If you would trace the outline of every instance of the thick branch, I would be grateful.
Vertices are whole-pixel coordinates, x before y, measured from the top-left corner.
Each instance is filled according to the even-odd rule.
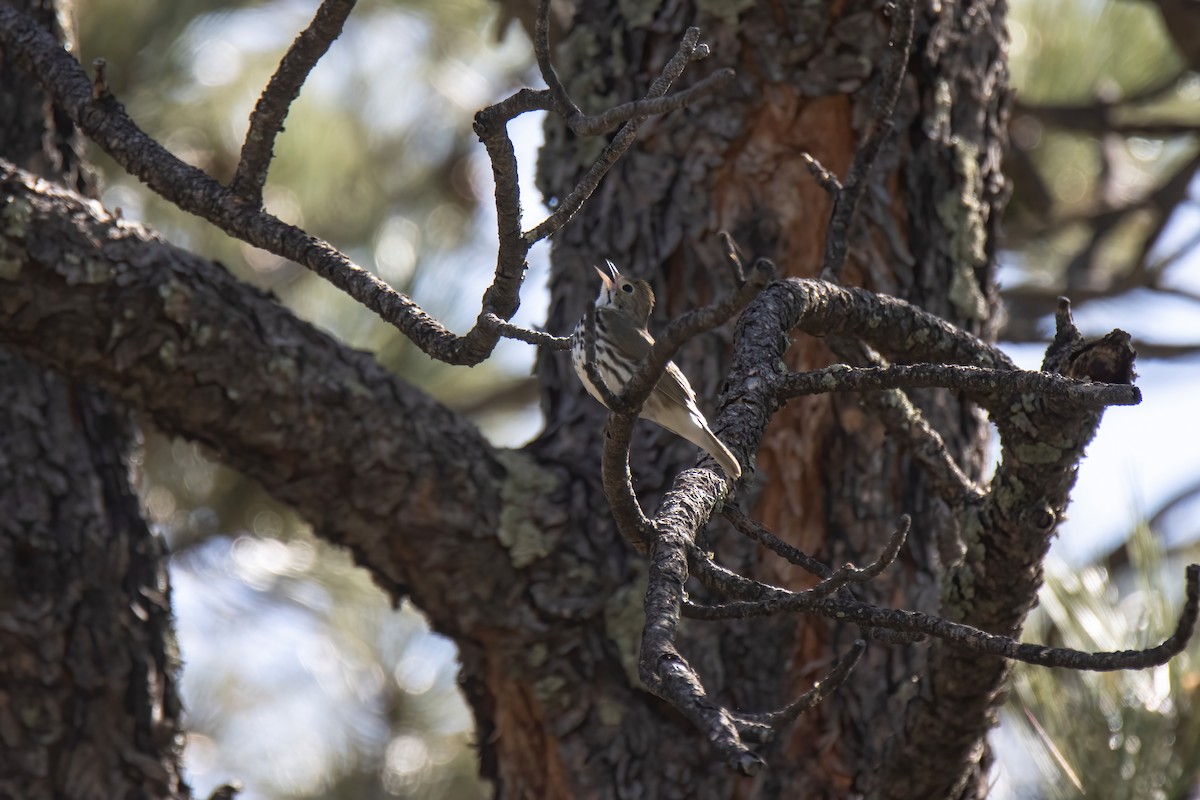
[[[407,587],[447,633],[461,630],[463,619],[504,618],[516,612],[503,606],[477,607],[449,585],[491,583],[511,587],[518,582],[502,545],[480,532],[497,530],[505,468],[473,425],[391,375],[369,355],[347,348],[294,316],[267,295],[235,280],[221,267],[163,243],[142,227],[110,217],[97,204],[0,164],[0,196],[8,197],[0,216],[0,341],[36,362],[106,390],[148,413],[162,430],[203,442],[308,519],[321,535],[351,548],[383,587],[398,599]]]
[[[729,711],[708,699],[698,675],[673,645],[688,575],[687,550],[691,540],[690,531],[697,529],[712,512],[712,504],[705,499],[714,496],[722,483],[713,472],[702,470],[691,470],[700,488],[695,497],[683,498],[676,492],[664,499],[663,506],[656,518],[659,536],[654,540],[645,605],[646,621],[643,631],[638,674],[649,689],[672,704],[697,727],[731,767],[751,776],[761,768],[763,761],[742,743],[736,722]]]
[[[882,390],[886,389],[943,388],[965,392],[978,397],[978,403],[986,409],[1017,394],[1036,394],[1048,399],[1074,406],[1096,410],[1112,405],[1137,405],[1141,399],[1141,392],[1135,386],[1077,381],[1059,375],[1036,371],[995,369],[937,364],[918,364],[909,366],[894,366],[878,368],[852,368],[842,365],[801,373],[789,373],[775,382],[780,397],[788,398],[829,392]]]

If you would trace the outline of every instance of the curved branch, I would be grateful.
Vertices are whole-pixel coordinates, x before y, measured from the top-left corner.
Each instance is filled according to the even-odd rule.
[[[970,626],[922,613],[882,608],[861,602],[829,598],[815,601],[803,593],[792,593],[779,589],[761,601],[737,601],[719,605],[706,605],[687,602],[684,606],[684,615],[698,619],[740,619],[772,615],[782,612],[804,612],[868,626],[924,634],[976,653],[1003,657],[1039,666],[1072,669],[1082,671],[1111,671],[1148,668],[1164,664],[1185,649],[1193,634],[1200,606],[1200,565],[1189,565],[1186,571],[1186,601],[1174,631],[1160,645],[1140,650],[1090,652],[1022,643],[1010,637],[988,633]]]
[[[684,498],[674,493],[665,498],[656,520],[658,535],[653,543],[645,605],[646,622],[643,631],[639,661],[639,674],[646,687],[673,705],[699,729],[729,765],[745,774],[754,775],[764,762],[742,742],[736,721],[728,710],[708,699],[698,675],[674,645],[681,607],[684,602],[684,585],[688,577],[687,551],[691,541],[690,531],[695,530],[712,512],[712,504],[704,499],[715,496],[723,482],[712,472],[705,470],[691,470],[702,489],[693,498]]]
[[[319,60],[340,33],[357,0],[323,0],[308,28],[301,32],[289,48],[259,99],[252,113],[236,171],[229,188],[233,194],[252,207],[259,208],[262,204],[262,193],[273,152],[273,145],[292,103],[298,97],[301,87]]]
[[[469,574],[469,583],[495,583],[498,595],[520,583],[505,546],[489,532],[498,531],[506,466],[473,424],[390,374],[369,355],[346,347],[289,312],[267,294],[239,282],[220,266],[163,243],[143,227],[110,217],[95,203],[0,162],[0,195],[10,198],[0,211],[0,317],[0,341],[35,362],[101,388],[147,413],[162,430],[201,442],[221,454],[222,460],[257,480],[277,499],[296,508],[323,537],[348,547],[395,600],[409,592],[446,632],[462,631],[463,619],[494,625],[519,625],[517,607],[476,607],[466,595],[446,592],[444,582]]]
[[[754,265],[750,278],[736,291],[710,306],[689,312],[668,325],[619,395],[612,393],[602,379],[595,362],[595,339],[593,307],[588,307],[584,321],[585,369],[591,381],[602,394],[605,405],[610,409],[602,461],[602,476],[606,494],[621,532],[641,553],[660,522],[657,517],[653,523],[646,518],[633,491],[628,461],[634,425],[642,407],[657,384],[671,359],[683,344],[695,336],[718,327],[747,305],[766,286],[775,269],[769,261],[759,260]]]
[[[0,46],[13,61],[29,70],[74,123],[125,169],[181,209],[205,219],[233,237],[303,265],[330,282],[403,333],[427,355],[449,364],[476,365],[491,355],[501,334],[486,318],[494,315],[506,321],[515,313],[526,270],[525,258],[532,244],[562,226],[593,191],[601,176],[633,140],[632,131],[619,147],[611,144],[606,153],[562,207],[528,237],[522,233],[516,159],[506,126],[513,117],[531,110],[553,110],[553,92],[524,89],[476,115],[475,129],[487,149],[495,178],[499,244],[494,281],[484,294],[477,322],[464,336],[456,336],[412,301],[329,245],[263,211],[250,201],[266,168],[271,135],[286,111],[285,94],[298,88],[308,62],[319,55],[306,44],[301,58],[298,46],[281,67],[276,89],[267,88],[272,100],[252,122],[235,191],[226,188],[200,170],[182,162],[137,127],[113,96],[97,91],[77,61],[33,21],[10,6],[0,3]],[[697,43],[698,29],[688,29],[679,53],[649,91],[661,96],[688,63],[708,51]],[[635,107],[640,117],[677,107],[719,87],[728,77],[710,76],[703,90]],[[330,27],[349,6],[331,1],[321,8],[310,29]],[[328,30],[312,39],[318,44],[329,36]]]
[[[743,738],[758,743],[768,743],[784,727],[815,706],[839,688],[848,678],[866,650],[866,642],[857,639],[849,652],[838,660],[823,680],[819,681],[795,701],[784,708],[773,712],[757,713],[740,712],[735,714],[735,722]]]

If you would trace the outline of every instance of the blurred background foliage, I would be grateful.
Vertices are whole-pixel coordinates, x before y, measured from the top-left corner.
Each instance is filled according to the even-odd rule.
[[[456,688],[454,649],[407,606],[395,612],[345,554],[321,544],[295,515],[191,444],[166,439],[147,426],[142,488],[148,517],[170,542],[189,736],[186,753],[189,780],[199,797],[226,780],[242,781],[246,798],[485,798],[489,790],[476,780],[470,717]],[[1000,272],[1009,315],[1003,336],[1024,366],[1036,367],[1047,332],[1055,295],[1069,292],[1085,332],[1099,335],[1118,323],[1135,334],[1148,405],[1156,384],[1191,407],[1158,409],[1158,416],[1183,415],[1195,437],[1196,352],[1200,350],[1200,213],[1195,203],[1200,156],[1200,4],[1194,0],[1014,0],[1010,27],[1013,83],[1018,90],[1008,167],[1015,184]],[[268,210],[333,243],[458,331],[469,326],[495,261],[490,168],[470,129],[473,112],[519,85],[537,85],[524,31],[498,21],[505,10],[489,0],[360,0],[341,37],[311,75],[279,141],[265,194]],[[317,0],[76,0],[83,62],[104,57],[112,89],[139,123],[177,155],[224,181],[232,175],[249,113],[284,49],[311,18]],[[1090,676],[1018,667],[997,745],[997,797],[1187,797],[1200,786],[1200,725],[1190,711],[1200,678],[1194,646],[1187,657],[1150,672]],[[180,246],[209,255],[351,346],[372,350],[386,366],[477,421],[495,442],[515,445],[535,433],[539,420],[526,347],[512,345],[471,371],[435,364],[388,327],[300,267],[238,242],[166,205],[94,150],[106,205],[147,223]],[[1086,542],[1050,556],[1043,599],[1025,638],[1091,649],[1124,649],[1149,644],[1171,625],[1182,561],[1195,555],[1198,461],[1154,497],[1144,523],[1100,538],[1068,525],[1063,539]],[[532,115],[515,122],[527,214],[533,205],[532,166],[541,123]],[[519,322],[535,325],[545,308],[544,251],[536,250]],[[1131,476],[1104,464],[1100,441],[1092,450],[1101,467],[1118,474],[1075,498],[1084,511]],[[1123,453],[1154,437],[1167,449],[1174,438],[1105,422]]]
[[[1196,393],[1200,388],[1200,206],[1200,3],[1193,0],[1014,0],[1010,20],[1012,79],[1016,94],[1007,167],[1015,187],[1007,217],[1001,278],[1008,319],[1001,335],[1025,367],[1037,367],[1043,343],[1052,329],[1048,315],[1057,294],[1069,295],[1084,333],[1097,336],[1117,325],[1133,332],[1146,401],[1133,416],[1109,412],[1083,466],[1067,524],[1046,565],[1046,583],[1023,639],[1090,650],[1123,650],[1156,645],[1172,629],[1181,603],[1183,565],[1197,560],[1200,460],[1178,456],[1180,440],[1197,441]],[[1183,656],[1155,670],[1094,674],[1016,666],[996,745],[997,797],[1179,800],[1200,796],[1200,720],[1193,711],[1200,691],[1200,648],[1194,643]],[[1106,496],[1118,496],[1124,507],[1106,503]]]

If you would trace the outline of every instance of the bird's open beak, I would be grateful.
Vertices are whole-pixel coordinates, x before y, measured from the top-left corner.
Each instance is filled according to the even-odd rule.
[[[599,275],[603,283],[605,289],[612,289],[615,283],[619,279],[620,274],[612,261],[605,260],[606,269],[594,267]]]

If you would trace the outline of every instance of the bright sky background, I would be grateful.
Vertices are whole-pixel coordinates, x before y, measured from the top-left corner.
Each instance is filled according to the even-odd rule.
[[[1200,357],[1173,360],[1137,361],[1138,383],[1144,398],[1140,406],[1109,408],[1081,467],[1068,515],[1051,554],[1076,565],[1102,555],[1118,545],[1138,521],[1147,519],[1168,499],[1200,477]],[[1158,343],[1200,342],[1200,303],[1140,290],[1119,300],[1092,302],[1074,309],[1074,320],[1085,336],[1100,336],[1115,328],[1125,329],[1137,339]],[[1181,208],[1166,232],[1160,249],[1166,253],[1187,241],[1200,229],[1200,210],[1192,205]],[[1194,538],[1200,531],[1195,519],[1200,506],[1194,502],[1173,512],[1165,522],[1168,542]],[[1170,270],[1168,284],[1200,295],[1200,251],[1195,250]],[[1038,369],[1045,349],[1035,345],[1006,346],[1006,350],[1022,368]],[[1048,342],[1053,330],[1052,315],[1042,322]],[[1193,196],[1200,194],[1200,180],[1192,185]]]

